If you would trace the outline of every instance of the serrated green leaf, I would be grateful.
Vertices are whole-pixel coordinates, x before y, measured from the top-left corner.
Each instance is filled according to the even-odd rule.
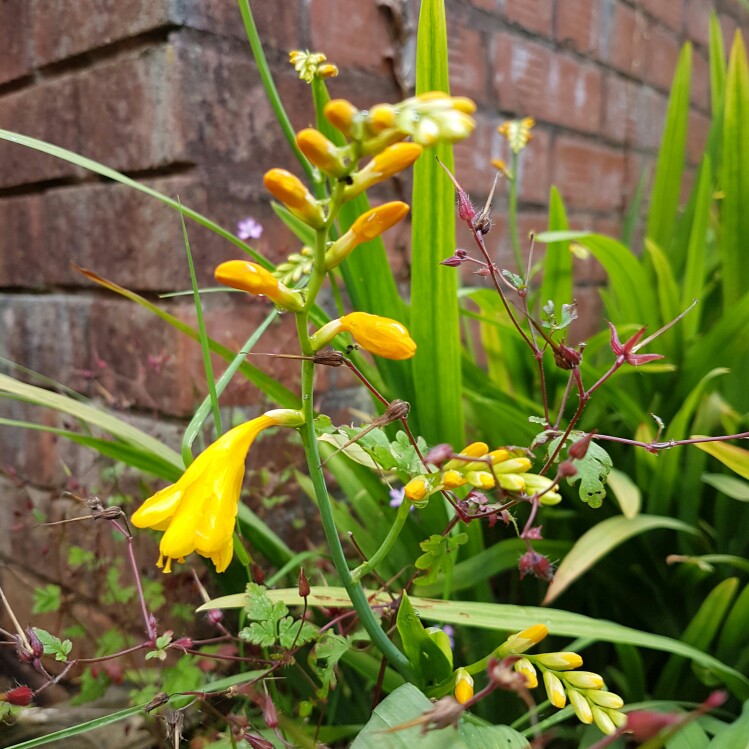
[[[424,553],[415,560],[414,565],[417,569],[427,571],[423,578],[423,584],[433,583],[440,572],[445,572],[453,565],[452,555],[460,546],[468,541],[467,533],[461,533],[453,536],[443,536],[436,533],[419,544]]]
[[[296,646],[300,646],[315,639],[318,633],[317,627],[308,622],[294,619],[287,615],[278,622],[278,641],[282,648],[289,649],[296,643]]]
[[[251,622],[248,626],[242,629],[239,633],[240,639],[252,643],[261,647],[270,647],[274,645],[277,639],[276,626],[274,622],[269,620]]]
[[[338,663],[353,645],[353,641],[328,630],[323,635],[310,651],[307,660],[308,664],[321,683],[321,687],[316,692],[317,699],[325,699],[331,688],[336,687],[336,678],[335,671]]]
[[[60,586],[53,584],[48,584],[44,586],[34,589],[34,597],[32,613],[37,614],[58,611],[61,605],[61,590]]]
[[[32,629],[39,639],[43,646],[45,655],[54,655],[56,660],[62,662],[66,662],[68,656],[72,649],[72,643],[69,639],[61,640],[45,630],[34,627]]]
[[[571,461],[578,472],[567,479],[569,486],[580,482],[578,489],[580,499],[591,507],[596,508],[600,507],[606,495],[605,487],[609,473],[613,464],[610,457],[604,448],[595,442],[590,442],[585,457]],[[560,436],[549,443],[547,453],[549,457],[555,452],[561,438]]]

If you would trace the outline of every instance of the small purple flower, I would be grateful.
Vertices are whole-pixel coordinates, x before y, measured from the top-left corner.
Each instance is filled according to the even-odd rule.
[[[454,637],[455,631],[451,625],[447,624],[442,627],[443,630],[448,637],[450,644],[451,649],[455,649],[455,641]]]
[[[259,239],[263,232],[263,226],[251,217],[248,217],[238,222],[237,229],[237,235],[241,240],[254,239]]]
[[[400,489],[391,488],[389,492],[390,498],[389,505],[394,508],[400,507],[404,500],[405,496],[405,487],[401,487]]]

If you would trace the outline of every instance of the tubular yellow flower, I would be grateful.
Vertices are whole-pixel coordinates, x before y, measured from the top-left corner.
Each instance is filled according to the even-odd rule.
[[[423,151],[423,147],[415,143],[397,143],[388,147],[373,157],[365,167],[352,176],[352,183],[346,189],[344,195],[347,200],[354,197],[370,187],[400,172],[412,165],[419,157]]]
[[[264,184],[266,188],[276,199],[282,202],[300,219],[316,229],[321,228],[324,222],[324,215],[321,207],[298,177],[283,169],[275,168],[268,171],[264,176]]]
[[[540,642],[548,635],[548,628],[542,624],[535,624],[528,628],[507,638],[506,642],[501,645],[496,649],[495,654],[496,658],[502,658],[510,655],[521,654]]]
[[[338,76],[339,70],[337,66],[331,63],[325,63],[327,64],[320,65],[317,70],[317,76],[324,79]]]
[[[543,674],[544,685],[551,704],[560,709],[566,705],[566,695],[561,680],[551,671],[545,671]]]
[[[547,668],[562,671],[579,668],[583,662],[582,657],[576,653],[572,652],[555,652],[553,653],[545,653],[534,657],[536,661]]]
[[[532,464],[530,460],[526,458],[513,458],[493,464],[493,470],[495,474],[506,473],[523,473],[528,471]]]
[[[481,442],[476,442],[468,445],[458,452],[460,455],[472,458],[484,457],[488,452],[488,444]],[[460,470],[464,469],[469,463],[462,459],[454,458],[447,462],[444,467],[445,470],[451,470],[455,469]],[[480,465],[484,468],[484,463]]]
[[[456,488],[466,483],[466,479],[460,472],[453,470],[448,470],[443,473],[442,477],[442,481],[445,487],[449,489]]]
[[[391,319],[362,312],[354,312],[340,318],[341,330],[351,333],[358,344],[368,351],[381,357],[396,360],[408,359],[414,356],[417,346],[410,336],[408,330],[400,323]]]
[[[336,99],[328,102],[323,109],[323,114],[329,122],[346,136],[351,137],[356,121],[360,115],[360,111],[349,101],[342,99]]]
[[[588,701],[581,693],[571,688],[567,693],[571,705],[578,719],[585,724],[589,724],[593,722],[593,716],[590,703]]]
[[[600,675],[593,672],[581,671],[571,671],[564,674],[564,680],[570,685],[579,689],[583,689],[600,690],[604,684],[604,680]]]
[[[282,283],[266,269],[259,265],[248,261],[235,260],[222,263],[216,269],[214,274],[217,281],[224,285],[256,295],[266,296],[283,308],[294,311],[302,310],[303,300],[299,293],[287,287]]]
[[[408,204],[400,201],[392,201],[370,209],[357,218],[348,231],[339,238],[326,252],[326,269],[330,270],[338,265],[360,244],[375,238],[403,219],[409,210]]]
[[[494,488],[496,484],[494,477],[487,471],[470,471],[466,473],[466,480],[474,487],[484,490],[489,490]]]
[[[328,174],[339,177],[345,173],[345,168],[337,147],[318,130],[311,128],[306,128],[297,133],[296,140],[300,149],[310,162]]]
[[[538,682],[536,669],[529,660],[525,658],[521,658],[514,663],[514,670],[524,676],[526,680],[526,687],[530,689],[538,686]]]
[[[517,474],[506,474],[500,473],[495,475],[500,487],[507,491],[520,492],[525,491],[525,483],[521,476]]]
[[[159,567],[166,573],[170,573],[172,560],[183,561],[188,554],[195,552],[212,560],[218,573],[225,570],[233,557],[233,535],[241,487],[245,471],[245,459],[250,446],[261,431],[269,427],[288,422],[288,411],[271,411],[227,432],[198,456],[176,483],[161,490],[145,501],[132,516],[132,523],[139,528],[151,528],[164,532],[160,545]]]
[[[463,668],[458,668],[455,675],[454,696],[459,705],[465,704],[474,696],[474,681],[470,674]]]

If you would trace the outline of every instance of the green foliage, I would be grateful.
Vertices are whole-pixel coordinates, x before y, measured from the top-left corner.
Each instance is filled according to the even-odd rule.
[[[264,648],[268,648],[278,645],[282,648],[288,650],[295,644],[302,645],[317,637],[317,628],[308,622],[295,619],[288,615],[289,611],[285,604],[271,601],[263,587],[251,582],[247,587],[247,601],[244,612],[251,623],[239,632],[239,638]]]
[[[419,579],[424,585],[434,582],[440,573],[445,573],[453,566],[453,555],[459,547],[469,541],[466,533],[460,533],[453,536],[443,536],[434,534],[419,544],[424,553],[414,561],[414,566],[426,573]]]
[[[60,609],[62,601],[61,602],[62,591],[59,585],[52,584],[48,584],[45,586],[34,589],[34,600],[32,609],[32,613],[38,614],[39,613],[54,612]]]
[[[61,640],[47,631],[33,626],[33,631],[39,639],[43,646],[45,655],[54,655],[56,661],[66,662],[72,649],[72,643],[69,639]]]

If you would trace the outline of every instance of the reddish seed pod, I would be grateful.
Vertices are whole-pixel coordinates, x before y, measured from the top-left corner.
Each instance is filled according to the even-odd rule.
[[[27,686],[19,686],[3,694],[0,694],[0,700],[12,705],[24,707],[29,705],[33,699],[33,691]]]

